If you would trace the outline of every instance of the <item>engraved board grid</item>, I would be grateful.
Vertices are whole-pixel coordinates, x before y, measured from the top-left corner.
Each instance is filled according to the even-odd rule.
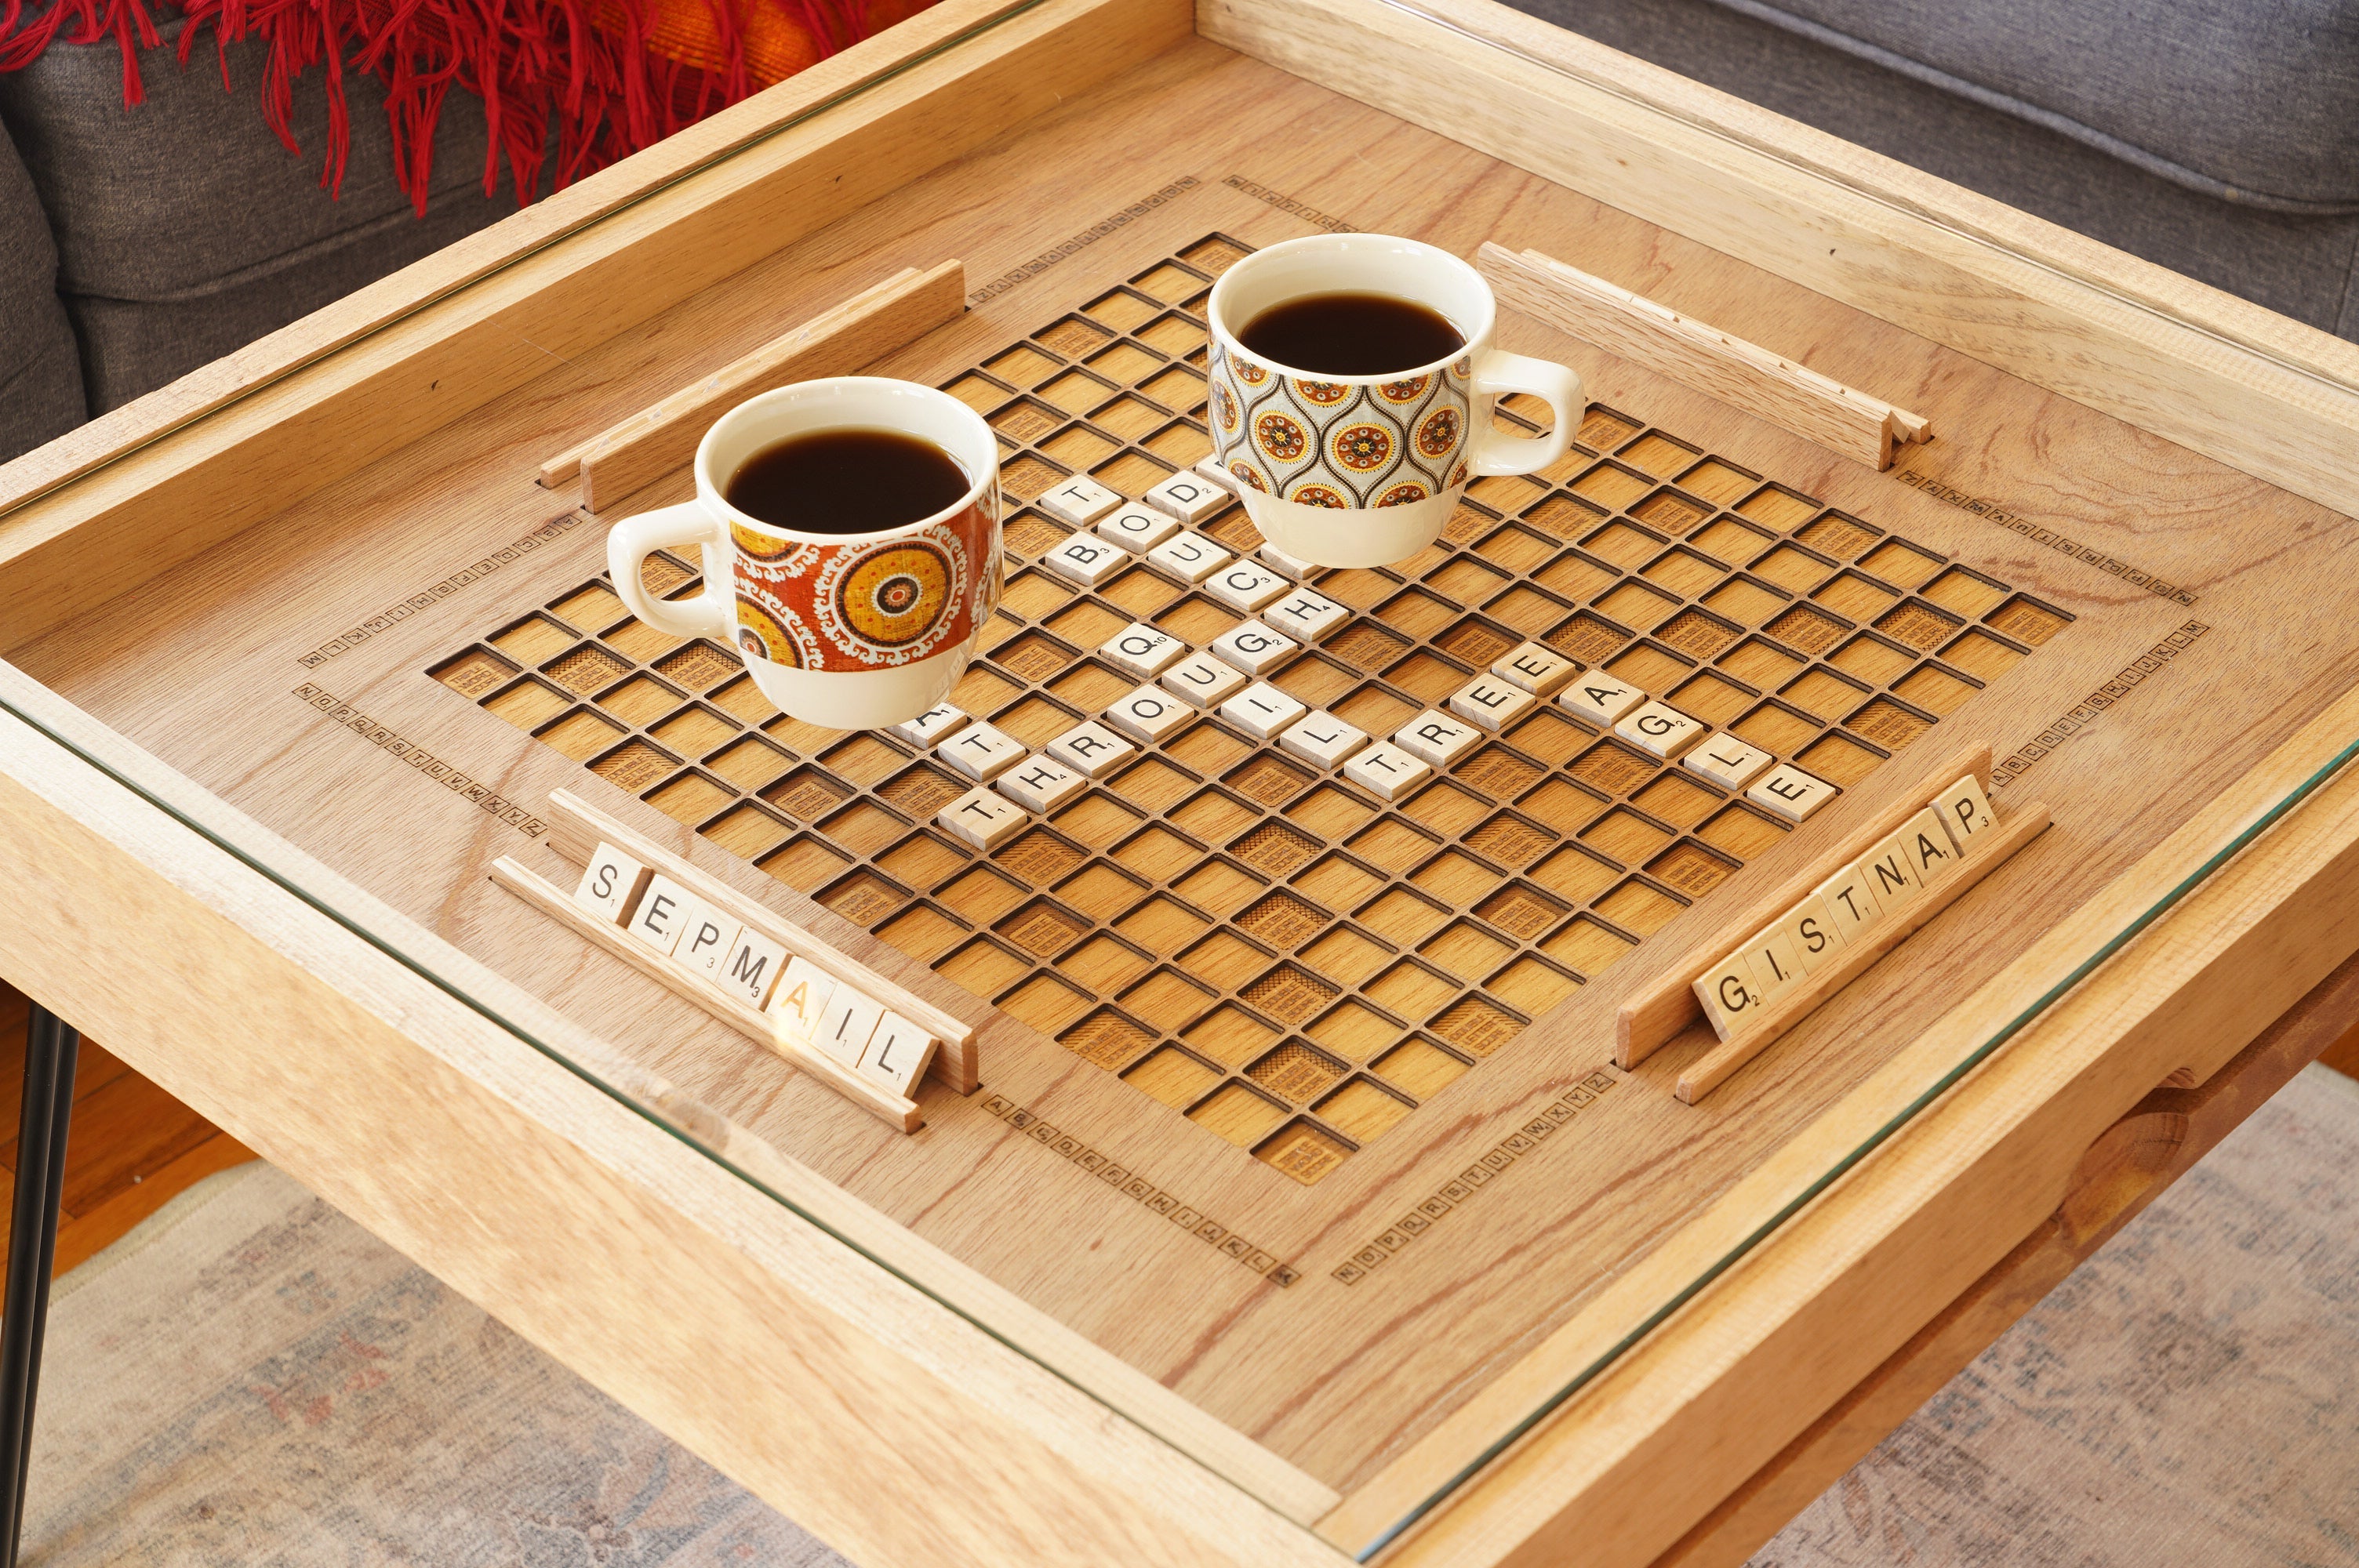
[[[1393,804],[1203,715],[987,855],[929,824],[968,783],[893,736],[823,730],[776,714],[721,644],[677,639],[632,620],[602,576],[433,667],[442,682],[1299,1181],[1316,1182],[1788,830],[1753,806],[1544,706]],[[1302,575],[1353,616],[1265,679],[1380,738],[1531,637],[1847,787],[2059,630],[2070,617],[1997,581],[1612,410],[1593,406],[1566,458],[1539,476],[1478,480],[1439,544],[1389,568]],[[1027,503],[1076,471],[1132,497],[1205,455],[1202,295],[1249,246],[1211,234],[945,383],[999,432],[1008,499],[1006,595],[951,701],[1037,749],[1138,684],[1092,654],[1115,630],[1145,620],[1199,649],[1245,617],[1139,560],[1086,592],[1036,565],[1070,530]],[[1243,555],[1262,542],[1234,504],[1200,530]],[[663,556],[648,563],[655,592],[694,592],[692,569]],[[1534,406],[1518,397],[1496,417],[1521,432]]]

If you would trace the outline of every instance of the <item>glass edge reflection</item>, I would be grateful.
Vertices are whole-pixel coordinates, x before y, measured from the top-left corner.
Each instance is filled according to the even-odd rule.
[[[196,818],[1,695],[0,709],[184,827],[620,1106],[671,1137],[837,1242],[1146,1435],[1200,1464],[1205,1463],[1013,1339],[766,1183],[653,1106],[628,1094],[441,975],[395,942],[359,923],[211,827]],[[1267,1506],[1276,1505],[1231,1476],[1221,1477]]]
[[[1989,1057],[2359,755],[2359,741],[2354,741],[2300,783],[1968,1054],[1690,1282],[1353,1556],[1364,1564],[1401,1537],[1723,1274]]]

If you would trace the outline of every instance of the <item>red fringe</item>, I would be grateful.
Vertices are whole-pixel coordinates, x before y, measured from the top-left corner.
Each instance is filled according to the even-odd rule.
[[[496,192],[503,158],[516,200],[528,204],[538,190],[555,121],[554,189],[567,185],[750,95],[739,5],[777,5],[807,29],[823,58],[865,35],[864,0],[706,0],[723,66],[701,70],[649,50],[651,0],[186,0],[177,57],[184,70],[205,24],[213,27],[225,92],[231,89],[226,45],[256,36],[269,46],[261,94],[265,119],[290,152],[300,152],[292,126],[297,80],[311,66],[324,63],[329,126],[321,185],[339,195],[349,153],[345,71],[374,73],[386,87],[396,180],[422,217],[429,202],[434,128],[452,86],[482,98],[489,133],[483,189]],[[23,0],[0,0],[0,72],[24,68],[55,39],[85,46],[113,37],[122,52],[125,104],[145,102],[137,50],[162,44],[147,0],[59,0],[28,18]]]

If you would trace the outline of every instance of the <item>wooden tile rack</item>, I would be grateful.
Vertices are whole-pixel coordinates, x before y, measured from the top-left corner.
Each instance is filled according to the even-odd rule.
[[[1841,959],[1807,976],[1790,992],[1769,1004],[1766,1011],[1681,1071],[1674,1091],[1680,1102],[1692,1105],[1723,1083],[1840,990],[1856,979],[2050,826],[2049,810],[2044,803],[2028,803],[2009,812],[2005,821],[1977,842],[1911,905],[1870,929],[1867,939],[1843,948]],[[1836,860],[1822,866],[1826,875],[1835,875],[1848,862]]]
[[[1721,959],[1723,950],[1717,946],[1703,949],[1625,1000],[1615,1017],[1615,1063],[1631,1069],[1704,1016],[1691,987]],[[1889,806],[1838,840],[1771,894],[1752,903],[1730,929],[1749,934],[1820,887],[1831,875],[1859,858],[1922,807],[1923,802],[1910,798]],[[1969,774],[1981,778],[1989,775],[1992,751],[1985,743],[1964,748],[1945,760],[1935,774],[1945,781]]]
[[[929,1075],[961,1095],[975,1092],[981,1082],[974,1027],[817,937],[807,930],[565,790],[551,793],[549,845],[574,864],[585,866],[599,842],[611,843],[777,943],[791,956],[805,957],[840,983],[848,984],[930,1032],[941,1044]]]
[[[569,893],[511,857],[502,857],[490,867],[490,879],[548,917],[572,930],[727,1024],[783,1056],[854,1104],[903,1132],[914,1132],[924,1124],[921,1109],[914,1100],[891,1094],[820,1053],[777,1034],[769,1015],[686,978],[673,964],[627,935],[620,927],[594,918],[580,909]]]
[[[1608,351],[1646,365],[1879,470],[1890,469],[1900,448],[1931,438],[1928,420],[1533,250],[1516,253],[1486,242],[1477,261],[1505,306],[1535,317]]]
[[[543,463],[538,482],[552,488],[579,474],[583,507],[594,512],[690,460],[705,431],[722,412],[753,395],[806,380],[850,373],[956,317],[964,308],[964,268],[955,258],[924,270],[906,268],[719,370]]]

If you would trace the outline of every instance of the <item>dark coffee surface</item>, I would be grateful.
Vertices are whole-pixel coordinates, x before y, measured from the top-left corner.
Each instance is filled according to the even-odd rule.
[[[1360,376],[1415,369],[1454,354],[1465,346],[1463,338],[1447,319],[1424,305],[1394,296],[1362,292],[1339,292],[1301,297],[1275,306],[1253,318],[1238,332],[1239,341],[1250,351],[1288,369],[1330,375]]]
[[[955,504],[969,488],[969,477],[952,459],[929,442],[896,431],[849,427],[790,438],[757,451],[728,480],[723,492],[730,504],[773,526],[812,534],[857,535],[890,529],[919,521]]]

